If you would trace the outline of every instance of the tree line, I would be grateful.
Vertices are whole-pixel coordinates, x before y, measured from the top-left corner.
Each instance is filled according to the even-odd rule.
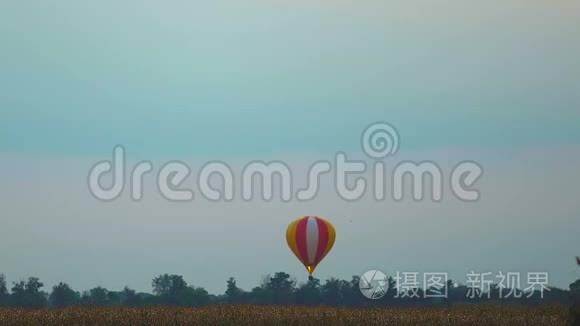
[[[430,290],[415,289],[415,295],[397,295],[393,289],[396,284],[391,276],[388,280],[390,289],[381,299],[371,300],[362,295],[359,288],[359,276],[353,276],[351,280],[343,280],[332,278],[322,281],[316,278],[311,278],[307,282],[298,284],[290,275],[284,272],[277,272],[273,276],[267,275],[262,278],[261,284],[248,291],[242,289],[237,286],[236,280],[232,277],[226,281],[227,289],[224,294],[218,295],[209,294],[203,287],[198,287],[188,284],[181,275],[162,274],[152,279],[152,293],[142,293],[126,287],[120,291],[112,291],[100,286],[81,292],[75,291],[67,284],[62,282],[53,286],[49,293],[43,290],[44,285],[38,278],[34,277],[12,283],[10,289],[4,275],[0,273],[0,307],[25,307],[29,308],[87,306],[141,306],[164,305],[197,307],[213,304],[299,305],[314,306],[320,305],[362,307],[393,306],[446,306],[462,304],[489,303],[532,306],[546,304],[571,304],[580,297],[580,279],[571,284],[567,290],[552,288],[544,293],[543,298],[535,294],[529,298],[518,289],[512,298],[499,298],[500,288],[496,285],[491,285],[489,299],[487,295],[468,299],[468,286],[456,285],[451,279],[447,283],[447,298],[424,298],[423,293]]]

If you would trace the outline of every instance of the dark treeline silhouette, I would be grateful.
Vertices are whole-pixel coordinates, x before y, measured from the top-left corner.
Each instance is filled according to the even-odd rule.
[[[396,307],[415,306],[444,306],[485,303],[530,306],[549,304],[570,304],[580,297],[580,279],[571,284],[568,291],[551,287],[541,299],[538,291],[528,298],[526,293],[517,290],[514,295],[522,297],[499,298],[499,289],[496,284],[491,287],[490,299],[486,293],[480,298],[468,298],[468,287],[462,285],[454,286],[454,281],[448,280],[448,298],[424,298],[422,289],[415,290],[419,297],[396,297],[394,278],[389,278],[391,288],[384,297],[372,301],[363,296],[359,289],[359,277],[354,275],[350,281],[331,278],[323,282],[315,277],[304,283],[299,284],[285,272],[278,272],[271,276],[264,276],[260,285],[248,291],[239,288],[234,277],[227,279],[227,289],[223,295],[211,295],[203,288],[190,285],[179,275],[160,275],[152,280],[152,293],[139,293],[127,287],[119,291],[111,291],[99,286],[83,292],[77,292],[67,284],[62,282],[54,286],[50,292],[43,291],[44,285],[38,278],[34,277],[14,283],[9,287],[3,274],[0,274],[0,307],[25,307],[32,308],[82,306],[138,306],[167,305],[196,307],[212,304],[300,305],[313,306],[321,305],[334,306],[367,307],[390,306]],[[426,289],[427,293],[439,289]]]

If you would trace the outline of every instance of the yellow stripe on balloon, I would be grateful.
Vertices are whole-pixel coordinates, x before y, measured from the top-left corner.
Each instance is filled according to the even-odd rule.
[[[328,239],[324,253],[320,260],[326,256],[331,249],[334,244],[336,236],[336,233],[334,228],[332,224],[329,222],[323,219],[323,220],[327,227],[328,231]]]
[[[296,232],[297,226],[300,221],[300,219],[293,221],[289,226],[288,225],[286,236],[288,245],[292,251],[300,261],[304,263],[302,258],[300,256],[297,248],[296,239]]]

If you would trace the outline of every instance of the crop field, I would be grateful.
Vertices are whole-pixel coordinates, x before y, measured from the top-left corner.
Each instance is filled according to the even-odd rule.
[[[9,308],[0,308],[0,325],[212,325],[216,324],[221,325],[543,325],[566,325],[568,310],[564,307],[517,308],[495,307],[491,306],[444,308],[350,308],[304,307],[254,306],[232,306],[224,305],[199,308],[155,307],[139,308],[126,308],[122,307],[100,308],[31,309]]]

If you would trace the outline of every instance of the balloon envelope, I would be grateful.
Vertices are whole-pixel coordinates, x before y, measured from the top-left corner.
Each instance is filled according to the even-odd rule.
[[[288,226],[286,236],[288,245],[292,251],[304,265],[309,273],[312,274],[317,266],[328,253],[331,249],[335,241],[335,230],[332,224],[325,219],[315,216],[305,216],[294,221]]]

